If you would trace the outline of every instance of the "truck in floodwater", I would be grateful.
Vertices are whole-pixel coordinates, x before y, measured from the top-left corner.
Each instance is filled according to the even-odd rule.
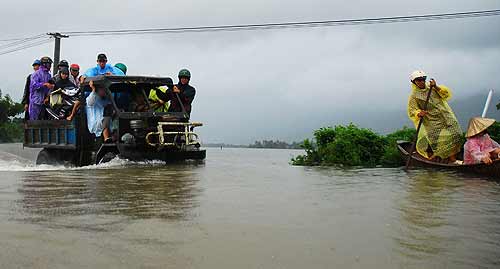
[[[198,136],[193,129],[202,125],[202,123],[190,122],[188,113],[182,112],[156,112],[150,109],[145,112],[130,111],[127,104],[131,101],[133,95],[142,95],[149,108],[152,108],[148,100],[149,92],[157,87],[166,86],[171,90],[173,86],[172,78],[164,77],[122,76],[99,76],[86,79],[80,86],[81,106],[75,117],[70,121],[63,119],[40,120],[26,121],[24,128],[24,138],[23,147],[42,148],[36,160],[36,164],[60,164],[82,166],[106,162],[116,157],[137,161],[152,160],[159,160],[167,162],[186,160],[203,160],[206,156],[206,151],[202,149]],[[90,133],[87,123],[86,107],[85,98],[91,93],[90,80],[97,87],[103,87],[110,101],[113,112],[112,127],[114,140],[110,143],[103,143],[102,138]]]

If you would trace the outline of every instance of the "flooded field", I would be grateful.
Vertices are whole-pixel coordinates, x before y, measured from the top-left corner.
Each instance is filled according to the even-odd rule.
[[[134,163],[118,159],[104,165],[70,169],[50,166],[37,167],[33,165],[36,153],[17,145],[0,145],[0,268],[293,268],[500,268],[500,184],[482,179],[446,172],[418,170],[407,173],[399,169],[350,169],[292,167],[288,164],[289,158],[301,152],[286,150],[227,149],[208,149],[206,162],[199,164]]]

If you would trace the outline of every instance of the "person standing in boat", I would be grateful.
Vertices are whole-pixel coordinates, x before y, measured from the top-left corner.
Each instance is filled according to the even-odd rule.
[[[452,110],[447,101],[451,98],[451,92],[449,88],[443,85],[437,85],[434,79],[426,83],[427,75],[422,71],[418,70],[413,72],[410,76],[412,91],[409,97],[408,106],[408,116],[417,127],[421,118],[423,120],[416,144],[417,153],[431,160],[452,163],[456,162],[456,155],[461,149],[462,130]],[[423,110],[428,92],[432,90],[426,110]]]
[[[486,164],[491,164],[494,160],[499,159],[500,150],[500,146],[497,142],[490,138],[487,129],[495,123],[494,119],[475,117],[470,120],[468,128],[466,135],[467,141],[464,146],[464,164],[477,164],[482,162]]]

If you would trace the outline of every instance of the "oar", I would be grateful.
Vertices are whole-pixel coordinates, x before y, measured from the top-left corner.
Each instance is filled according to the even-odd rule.
[[[417,127],[415,138],[413,142],[411,150],[410,150],[406,165],[405,169],[407,170],[409,167],[413,153],[416,149],[416,144],[418,139],[418,135],[420,131],[422,123],[423,123],[423,117],[420,117],[419,123]],[[428,93],[424,104],[423,111],[427,111],[427,108],[430,97],[432,92],[433,86],[430,86],[429,92]]]
[[[181,107],[183,114],[184,112],[185,118],[186,116],[189,120],[189,115],[187,113],[178,93],[175,93],[178,101]]]

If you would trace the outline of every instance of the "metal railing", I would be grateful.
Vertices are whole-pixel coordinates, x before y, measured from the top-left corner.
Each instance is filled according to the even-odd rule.
[[[157,132],[151,132],[146,135],[145,140],[147,144],[154,147],[173,146],[177,146],[179,147],[193,145],[199,145],[199,138],[197,134],[193,132],[193,128],[203,126],[203,124],[198,122],[158,122]],[[185,131],[165,131],[163,127],[183,127]],[[164,136],[173,136],[172,143]],[[151,141],[157,135],[156,143]],[[181,136],[184,141],[182,141]]]

